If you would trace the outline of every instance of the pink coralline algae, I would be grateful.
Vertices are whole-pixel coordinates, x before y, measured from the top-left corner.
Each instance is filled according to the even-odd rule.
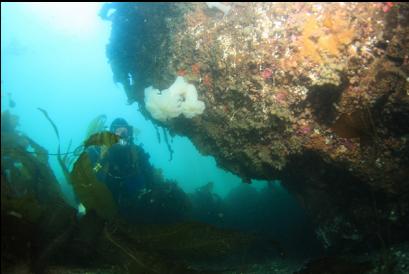
[[[350,140],[346,138],[338,138],[340,139],[340,143],[346,147],[347,149],[352,150],[356,149],[356,144],[354,143]]]
[[[305,125],[301,126],[299,129],[298,127],[297,134],[300,135],[305,135],[309,134],[312,130],[312,128],[308,125]]]
[[[383,10],[384,13],[389,12],[394,5],[394,3],[392,2],[381,2],[383,3],[379,3],[379,7]]]
[[[268,68],[267,68],[263,70],[261,74],[261,76],[262,76],[264,80],[270,79],[272,77],[272,73],[273,73],[272,69]]]
[[[390,2],[386,2],[386,3],[383,8],[383,11],[386,12],[390,11],[390,10],[394,5],[394,3]]]
[[[276,93],[274,97],[277,102],[281,104],[285,104],[287,100],[287,93],[285,92],[281,92],[283,91],[277,93],[277,95]]]

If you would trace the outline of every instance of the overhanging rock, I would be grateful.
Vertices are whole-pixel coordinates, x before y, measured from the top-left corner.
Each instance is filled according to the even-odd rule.
[[[284,185],[296,195],[317,222],[317,233],[328,247],[340,247],[369,240],[376,242],[386,241],[386,231],[392,231],[396,237],[392,241],[408,237],[402,232],[408,230],[409,210],[409,24],[409,5],[404,3],[227,3],[228,9],[211,8],[204,3],[149,4],[135,3],[113,3],[112,32],[107,52],[116,82],[122,83],[130,101],[138,103],[143,114],[175,134],[188,136],[203,154],[215,156],[219,166],[240,176],[245,182],[254,179],[282,179]],[[155,121],[144,108],[144,89],[151,85],[160,90],[168,87],[181,75],[197,88],[199,98],[206,106],[204,113],[189,119],[181,116],[163,122]]]

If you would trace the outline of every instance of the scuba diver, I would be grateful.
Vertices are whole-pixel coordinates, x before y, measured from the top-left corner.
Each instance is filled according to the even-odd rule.
[[[128,124],[123,118],[117,118],[112,123],[109,130],[120,137],[119,142],[113,145],[106,150],[98,146],[92,146],[88,148],[88,154],[93,166],[93,170],[100,181],[105,183],[110,190],[119,208],[120,212],[125,210],[137,192],[145,186],[145,178],[146,168],[142,159],[149,157],[141,148],[133,143],[133,127]]]

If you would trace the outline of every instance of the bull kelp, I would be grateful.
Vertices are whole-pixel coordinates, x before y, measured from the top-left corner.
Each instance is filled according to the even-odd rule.
[[[76,213],[65,201],[56,179],[48,163],[47,151],[27,136],[17,131],[16,126],[17,117],[7,111],[2,113],[2,129],[1,133],[2,147],[1,205],[2,215],[2,254],[8,254],[2,257],[2,271],[7,270],[7,266],[23,261],[33,269],[37,271],[49,257],[50,253],[43,253],[61,233],[71,226],[72,221],[71,216]]]
[[[105,262],[110,264],[112,273],[164,273],[206,273],[222,271],[223,267],[216,267],[216,263],[233,256],[248,256],[255,249],[271,249],[277,253],[276,247],[267,245],[256,235],[218,228],[202,223],[188,221],[190,203],[187,195],[172,182],[166,181],[161,174],[147,163],[145,172],[152,172],[146,176],[151,190],[142,192],[134,196],[134,205],[130,208],[136,213],[131,216],[118,216],[115,202],[108,188],[96,178],[87,153],[83,152],[75,162],[70,175],[70,181],[79,200],[87,209],[86,215],[80,218],[64,199],[57,181],[44,158],[48,153],[27,136],[15,130],[17,117],[5,111],[2,116],[2,224],[6,228],[2,230],[2,254],[9,254],[3,258],[3,271],[14,271],[12,265],[21,264],[35,273],[42,273],[47,269],[51,271],[50,265],[65,263],[75,264],[82,267],[90,265],[86,262],[92,258],[93,264]],[[113,136],[108,138],[109,132],[93,135],[83,143],[97,145],[110,145]],[[163,206],[158,208],[152,207],[152,200],[156,200]],[[33,153],[27,150],[30,144],[36,149]],[[148,157],[141,155],[139,161],[148,161]],[[36,244],[34,249],[26,249],[22,247]],[[137,225],[130,224],[132,216]],[[168,206],[163,207],[167,199]],[[209,260],[215,263],[209,266]],[[49,208],[54,209],[50,215]]]

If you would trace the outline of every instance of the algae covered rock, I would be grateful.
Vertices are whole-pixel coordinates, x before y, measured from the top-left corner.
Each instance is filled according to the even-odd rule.
[[[170,3],[158,5],[135,3],[113,4],[112,30],[108,53],[115,80],[123,84],[129,100],[138,103],[142,113],[155,123],[168,128],[171,133],[188,136],[202,154],[214,156],[219,166],[238,175],[246,182],[256,179],[281,179],[284,186],[291,190],[310,211],[317,224],[337,223],[330,217],[338,214],[352,225],[340,229],[345,237],[332,241],[335,246],[340,246],[342,241],[377,241],[366,220],[376,220],[378,226],[383,227],[390,222],[388,216],[393,208],[400,208],[399,221],[392,224],[398,236],[408,225],[404,218],[409,214],[407,201],[409,190],[408,151],[407,106],[409,29],[407,18],[409,7],[406,3],[397,3],[387,7],[382,3],[226,3],[230,12],[226,14],[203,3]],[[205,103],[204,113],[190,119],[180,117],[165,121],[154,120],[144,106],[144,89],[151,85],[160,89],[168,88],[176,76],[182,76],[197,88],[198,98]],[[378,209],[373,209],[374,200]]]

